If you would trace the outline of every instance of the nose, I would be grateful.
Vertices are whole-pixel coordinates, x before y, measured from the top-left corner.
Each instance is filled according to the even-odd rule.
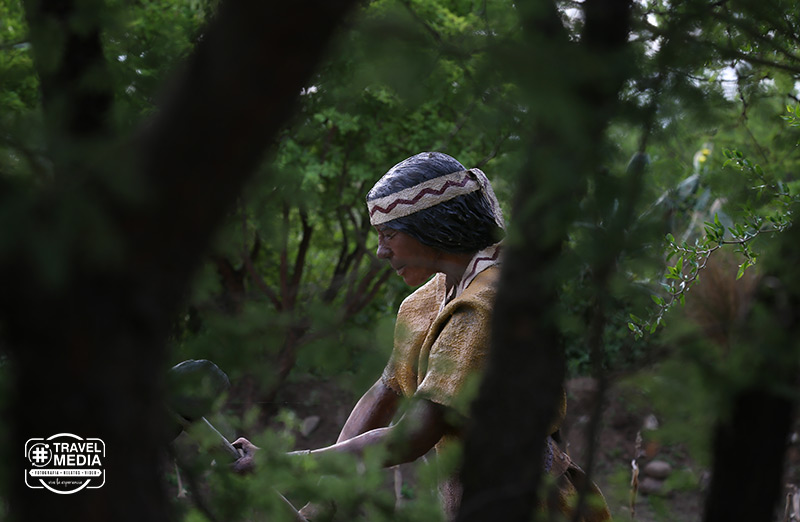
[[[376,256],[380,259],[389,259],[391,256],[391,251],[383,242],[379,241],[378,248],[377,246]]]

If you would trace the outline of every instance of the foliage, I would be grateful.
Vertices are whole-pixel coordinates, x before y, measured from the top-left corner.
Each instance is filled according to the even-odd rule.
[[[645,321],[632,314],[628,327],[640,339],[647,330],[652,334],[663,321],[665,313],[676,304],[685,304],[686,294],[697,281],[712,255],[725,246],[735,247],[734,252],[742,256],[735,279],[741,279],[747,269],[756,264],[758,253],[752,248],[752,242],[761,235],[782,232],[790,226],[793,205],[800,201],[795,189],[796,183],[785,183],[781,180],[769,179],[760,165],[750,161],[739,150],[726,150],[722,152],[726,159],[721,168],[734,168],[745,175],[751,185],[755,197],[750,198],[740,213],[740,221],[725,228],[718,214],[714,213],[712,222],[704,222],[704,236],[694,238],[694,244],[690,245],[686,240],[679,244],[671,233],[667,233],[667,262],[676,257],[675,265],[668,265],[662,285],[667,297],[653,294],[652,299],[657,306],[652,318]],[[758,212],[752,209],[758,204]],[[725,216],[726,222],[731,219]]]
[[[779,123],[780,117],[792,122],[795,111],[785,109],[787,103],[795,104],[797,59],[792,50],[790,32],[773,31],[759,43],[752,41],[739,50],[732,35],[754,34],[754,28],[734,14],[729,5],[707,9],[688,3],[684,9],[670,9],[656,2],[639,4],[635,18],[640,21],[632,37],[642,74],[633,78],[624,94],[627,105],[608,132],[614,144],[601,176],[596,177],[581,221],[572,235],[581,274],[591,274],[592,257],[607,240],[609,212],[615,212],[621,195],[632,188],[622,168],[623,158],[638,149],[647,153],[648,160],[642,192],[636,203],[636,215],[623,233],[629,243],[617,260],[623,280],[606,290],[613,307],[604,339],[606,367],[614,368],[648,359],[660,340],[642,336],[656,331],[670,308],[685,301],[687,292],[700,275],[709,255],[727,244],[742,256],[739,275],[756,262],[760,250],[754,237],[784,230],[790,223],[790,209],[796,195],[791,189],[798,160],[794,147],[798,135]],[[564,291],[564,302],[568,307],[566,325],[575,372],[589,369],[589,356],[581,342],[586,322],[588,279],[569,280]],[[633,332],[634,339],[628,339],[620,333],[623,327]],[[771,19],[773,15],[757,9],[757,18]],[[775,61],[764,59],[764,52],[774,53]],[[698,54],[684,53],[686,47],[695,49]],[[667,240],[656,240],[659,230]],[[672,265],[661,269],[664,258]]]

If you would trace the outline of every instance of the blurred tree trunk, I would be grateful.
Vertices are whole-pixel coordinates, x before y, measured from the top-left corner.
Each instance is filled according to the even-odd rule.
[[[793,412],[793,403],[787,396],[778,394],[773,391],[755,388],[741,391],[735,395],[730,416],[718,424],[714,432],[713,445],[713,465],[712,478],[706,502],[704,521],[717,522],[736,520],[773,520],[781,497],[781,484],[786,446]]]
[[[33,248],[0,262],[0,276],[3,343],[10,349],[15,388],[9,406],[13,426],[4,459],[10,469],[10,513],[14,520],[153,521],[171,519],[158,465],[163,446],[162,377],[167,359],[163,349],[170,324],[212,234],[272,138],[289,115],[292,103],[308,80],[337,23],[354,2],[348,0],[292,2],[222,2],[217,17],[162,104],[162,111],[144,127],[132,147],[112,150],[117,139],[110,127],[111,94],[99,37],[107,11],[101,2],[30,2],[26,6],[40,78],[49,133],[48,142],[57,178],[55,186],[33,196],[30,219],[39,222],[45,236],[57,238],[66,211],[88,208],[96,213],[79,220],[61,259],[34,259]],[[67,496],[26,488],[22,479],[24,441],[64,432],[105,440],[107,480],[102,488]],[[52,261],[64,276],[47,281],[39,267]]]
[[[515,55],[531,61],[514,63],[519,71],[539,71],[519,80],[529,96],[533,126],[530,157],[518,180],[513,216],[492,325],[492,352],[478,397],[473,407],[473,422],[466,439],[463,472],[464,493],[458,521],[529,520],[535,510],[543,463],[543,442],[556,411],[565,375],[565,362],[557,318],[558,284],[566,275],[558,269],[562,248],[589,178],[600,170],[604,129],[615,112],[619,91],[629,72],[624,53],[629,27],[630,3],[626,0],[589,0],[583,4],[586,24],[579,44],[569,42],[554,5],[544,2],[522,7],[526,48]],[[572,113],[553,113],[552,106],[574,108]]]
[[[795,412],[800,363],[797,340],[800,335],[800,278],[795,267],[786,261],[800,259],[800,229],[795,225],[778,239],[778,248],[768,256],[764,255],[766,274],[759,284],[746,320],[733,325],[731,358],[738,358],[745,367],[746,383],[738,382],[734,379],[720,381],[719,386],[723,387],[729,402],[721,413],[713,434],[712,473],[704,514],[704,522],[718,522],[734,520],[774,520],[783,493],[781,489],[787,445],[793,416]]]

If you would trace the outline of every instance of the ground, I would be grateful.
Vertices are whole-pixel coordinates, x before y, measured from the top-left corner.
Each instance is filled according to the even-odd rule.
[[[658,414],[628,394],[634,393],[629,389],[617,387],[611,384],[606,394],[601,420],[592,476],[605,494],[615,520],[664,521],[699,521],[702,517],[703,490],[707,479],[707,471],[698,467],[690,457],[686,448],[681,445],[662,445],[656,441],[654,429],[658,422]],[[596,405],[594,398],[598,387],[595,380],[588,378],[576,378],[567,382],[568,414],[564,429],[564,436],[570,455],[580,464],[588,464],[587,441],[590,421]],[[639,483],[643,485],[646,479],[643,470],[652,461],[668,462],[672,470],[669,477],[660,484],[656,491],[646,492],[638,489],[633,506],[635,512],[632,518],[631,499],[632,462],[635,456],[639,471]],[[656,481],[649,479],[647,485]]]

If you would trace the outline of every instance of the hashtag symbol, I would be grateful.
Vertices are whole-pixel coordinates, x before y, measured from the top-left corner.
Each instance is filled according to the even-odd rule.
[[[42,463],[48,460],[48,452],[46,448],[42,446],[38,446],[33,449],[31,456],[35,463]]]

